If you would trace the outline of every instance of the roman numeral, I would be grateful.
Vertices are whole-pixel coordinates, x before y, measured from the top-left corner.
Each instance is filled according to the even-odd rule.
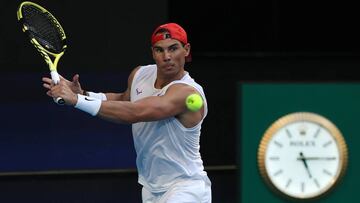
[[[277,161],[281,159],[277,156],[271,156],[273,157],[269,157],[269,160],[273,161]]]
[[[273,176],[277,176],[281,174],[283,171],[281,168],[280,170],[279,170],[273,174]]]
[[[325,169],[323,169],[323,173],[324,173],[330,176],[333,176],[333,174],[327,170]]]
[[[286,133],[289,139],[290,138],[291,140],[292,136],[291,132],[287,129],[286,128]]]
[[[288,180],[285,187],[288,188],[292,182],[292,179],[288,179]]]
[[[276,141],[274,141],[274,144],[279,147],[282,148],[283,146],[280,142]]]
[[[323,144],[323,146],[324,148],[330,145],[331,143],[332,145],[332,141],[331,140]]]
[[[319,136],[320,130],[320,126],[315,133],[313,137],[316,138]]]
[[[320,187],[320,185],[317,179],[316,178],[313,179],[315,184],[319,189]]]
[[[301,192],[303,192],[304,194],[305,190],[305,183],[303,182],[301,182]]]

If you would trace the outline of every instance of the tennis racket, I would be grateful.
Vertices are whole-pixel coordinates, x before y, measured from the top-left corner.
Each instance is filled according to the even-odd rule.
[[[59,83],[60,79],[59,75],[57,71],[57,65],[67,46],[66,43],[66,36],[62,27],[55,17],[48,11],[44,8],[39,5],[28,1],[24,1],[26,2],[21,3],[18,9],[17,13],[17,17],[19,21],[22,25],[22,30],[30,37],[30,41],[40,53],[49,67],[52,80],[55,85]],[[66,102],[62,98],[54,98],[54,101],[58,104],[62,105]]]

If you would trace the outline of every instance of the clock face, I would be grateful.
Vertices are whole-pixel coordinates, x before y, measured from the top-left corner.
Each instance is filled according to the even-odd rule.
[[[325,118],[319,115],[311,113],[301,112],[287,115],[281,118],[271,125],[264,135],[259,148],[258,159],[260,173],[271,188],[288,197],[299,199],[307,199],[316,198],[326,193],[333,188],[343,174],[347,164],[347,151],[345,142],[340,132],[335,125]]]

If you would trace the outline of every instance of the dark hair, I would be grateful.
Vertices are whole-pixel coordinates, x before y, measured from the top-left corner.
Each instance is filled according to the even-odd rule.
[[[155,35],[161,33],[170,32],[168,30],[164,28],[161,28],[157,30],[154,34]]]

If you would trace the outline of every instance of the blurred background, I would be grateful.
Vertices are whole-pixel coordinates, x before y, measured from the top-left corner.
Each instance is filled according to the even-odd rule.
[[[183,0],[179,1],[158,0],[154,1],[116,1],[104,0],[100,2],[60,0],[34,0],[54,14],[66,31],[68,47],[58,66],[59,73],[69,79],[76,73],[80,73],[80,81],[84,89],[96,92],[120,92],[125,90],[128,75],[134,67],[153,63],[151,56],[150,39],[152,32],[158,25],[168,22],[177,22],[187,30],[192,49],[193,62],[186,64],[186,70],[204,87],[209,106],[209,113],[203,125],[201,140],[201,152],[205,167],[213,183],[213,203],[241,202],[241,175],[243,166],[241,162],[241,133],[240,118],[237,114],[241,109],[237,88],[239,83],[258,82],[303,82],[358,82],[359,78],[355,71],[359,68],[360,59],[358,19],[360,14],[351,2],[263,0],[225,0],[220,2]],[[30,43],[16,19],[16,11],[22,0],[0,0],[0,69],[3,76],[0,82],[2,89],[0,111],[0,178],[0,202],[141,202],[141,188],[137,183],[137,174],[135,168],[135,159],[130,126],[110,123],[87,115],[70,107],[59,107],[48,98],[42,85],[41,78],[49,75],[47,66],[40,55]]]

